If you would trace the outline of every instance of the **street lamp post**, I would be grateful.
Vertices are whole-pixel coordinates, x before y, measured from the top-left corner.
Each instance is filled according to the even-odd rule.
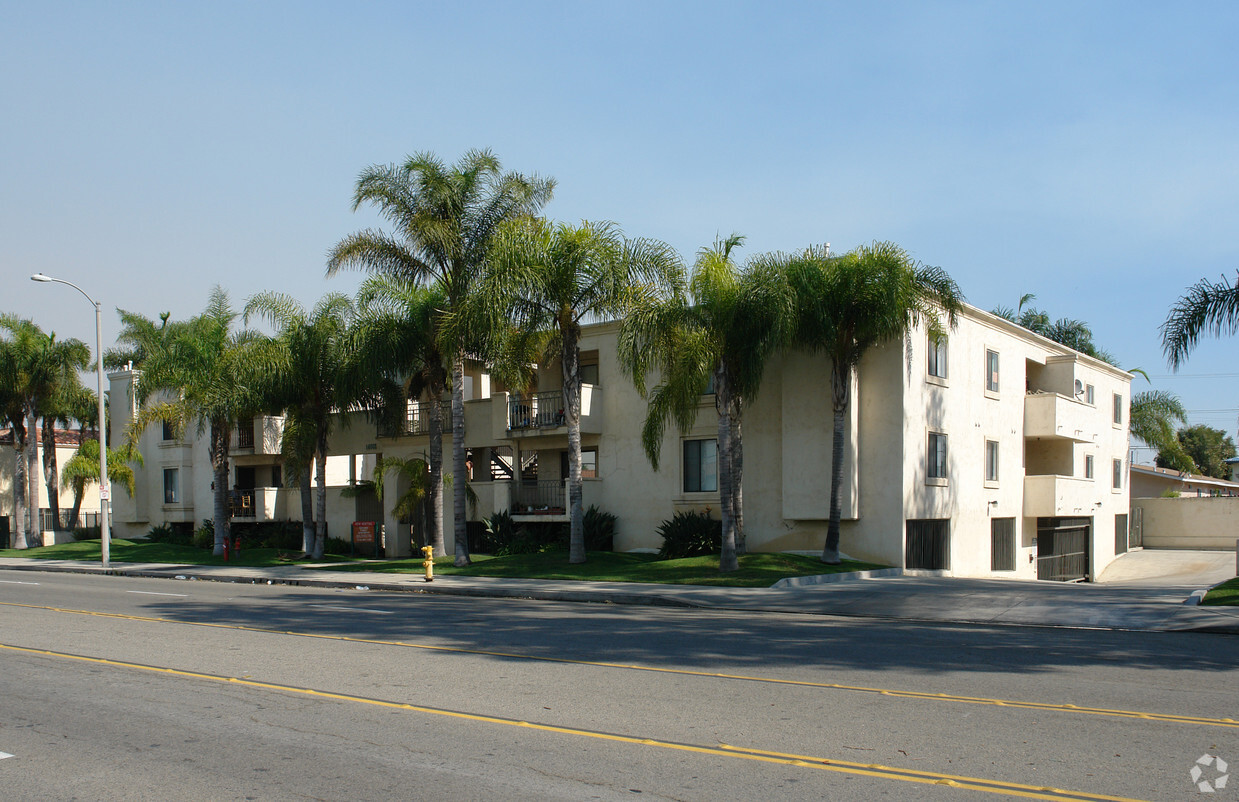
[[[102,565],[104,569],[110,568],[110,522],[109,518],[110,496],[110,482],[108,478],[104,383],[102,356],[101,305],[79,287],[71,282],[37,273],[31,276],[31,280],[38,282],[51,282],[64,284],[75,289],[85,297],[95,307],[96,338],[99,454],[100,470],[100,522]]]

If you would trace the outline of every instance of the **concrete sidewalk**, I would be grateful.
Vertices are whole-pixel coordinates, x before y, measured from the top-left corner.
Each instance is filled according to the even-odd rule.
[[[911,621],[1160,631],[1195,631],[1239,634],[1239,607],[1202,607],[1184,603],[1195,587],[1158,581],[1144,574],[1159,562],[1155,556],[1134,559],[1147,567],[1122,566],[1123,583],[1073,584],[1034,581],[898,576],[786,588],[733,588],[704,586],[440,576],[428,584],[418,575],[308,568],[297,565],[262,567],[114,563],[108,574],[125,576],[342,588],[468,596],[843,616]],[[98,563],[0,558],[0,569],[105,574]]]

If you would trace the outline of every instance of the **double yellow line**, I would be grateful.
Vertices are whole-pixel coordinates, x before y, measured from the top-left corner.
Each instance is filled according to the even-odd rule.
[[[0,606],[5,606],[152,623],[163,623],[310,638],[470,655],[667,674],[824,689],[880,695],[895,698],[1004,707],[1019,709],[1132,719],[1153,722],[1234,728],[1239,728],[1239,720],[1231,718],[1214,718],[1048,703],[901,690],[724,673],[542,656],[374,639],[281,630],[243,625],[184,621],[176,619],[82,610],[27,604],[0,602]]]
[[[70,660],[126,669],[146,671],[172,676],[288,693],[324,699],[383,707],[494,725],[512,726],[530,730],[630,745],[786,765],[882,779],[932,785],[1032,799],[1070,801],[1140,802],[1131,798],[1071,791],[1057,788],[916,770],[875,764],[865,764],[815,756],[791,754],[725,744],[710,746],[631,736],[444,709],[257,681],[44,650],[0,644],[2,650]]]

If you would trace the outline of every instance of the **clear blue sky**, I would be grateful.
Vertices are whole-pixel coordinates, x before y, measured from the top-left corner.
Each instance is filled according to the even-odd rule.
[[[326,290],[353,291],[358,276],[324,279],[324,254],[339,238],[376,220],[349,207],[354,180],[361,168],[429,149],[451,162],[470,147],[491,147],[509,169],[554,176],[559,186],[547,213],[557,219],[614,219],[629,235],[664,238],[688,259],[718,234],[744,233],[750,254],[829,241],[837,252],[875,239],[894,240],[925,262],[945,267],[975,306],[1013,305],[1029,291],[1051,315],[1084,319],[1123,366],[1147,369],[1155,387],[1179,392],[1196,421],[1235,431],[1239,409],[1238,340],[1204,342],[1177,377],[1164,366],[1157,328],[1187,285],[1239,269],[1239,70],[1239,4],[1219,2],[432,3],[245,3],[0,2],[0,260],[5,278],[0,309],[32,317],[45,328],[94,343],[89,306],[70,289],[27,281],[36,270],[72,280],[113,308],[186,317],[200,310],[217,282],[238,304],[260,289],[284,289],[310,304]],[[119,324],[109,311],[104,339],[111,342]]]

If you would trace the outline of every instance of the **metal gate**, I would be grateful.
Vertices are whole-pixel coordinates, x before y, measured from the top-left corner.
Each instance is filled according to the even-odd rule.
[[[1133,507],[1130,512],[1130,523],[1128,545],[1129,548],[1142,548],[1143,538],[1143,513],[1144,511],[1142,507]]]
[[[1075,581],[1088,580],[1092,518],[1038,518],[1037,531],[1037,579],[1057,581]]]
[[[10,533],[9,516],[0,516],[0,547],[5,549],[10,548]]]
[[[927,520],[906,520],[905,567],[909,569],[936,570],[949,570],[949,519],[929,519]]]

